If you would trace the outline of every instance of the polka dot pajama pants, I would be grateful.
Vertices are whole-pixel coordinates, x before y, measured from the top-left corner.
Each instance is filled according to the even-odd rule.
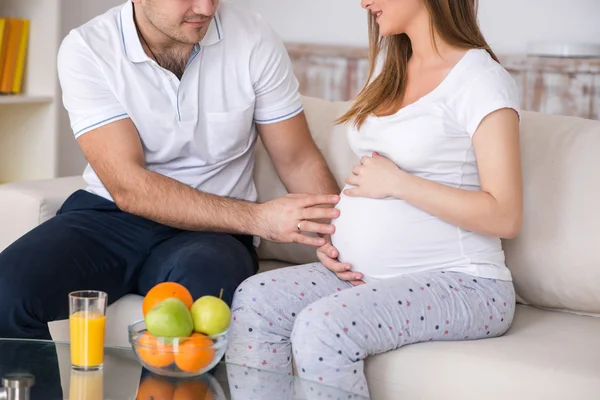
[[[462,273],[437,271],[411,274],[354,287],[347,282],[339,280],[336,275],[320,264],[310,264],[274,270],[253,276],[239,286],[233,300],[230,342],[226,355],[228,363],[292,375],[292,355],[300,377],[326,386],[342,388],[353,393],[369,397],[363,361],[366,357],[418,342],[468,340],[496,337],[505,333],[512,322],[515,306],[515,296],[512,282],[478,278]],[[239,380],[238,388],[242,389],[243,380]],[[234,397],[236,388],[234,384],[231,390]]]

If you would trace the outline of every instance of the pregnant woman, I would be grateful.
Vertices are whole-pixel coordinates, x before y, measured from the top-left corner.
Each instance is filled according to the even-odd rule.
[[[331,241],[318,251],[321,263],[291,267],[253,276],[242,284],[235,293],[228,362],[291,374],[293,356],[301,378],[369,396],[362,361],[367,357],[410,344],[427,341],[488,339],[504,334],[510,326],[514,314],[515,296],[510,271],[506,268],[500,239],[517,236],[523,215],[519,139],[519,96],[516,84],[489,49],[477,25],[475,0],[363,0],[361,5],[370,12],[371,78],[340,122],[349,124],[349,142],[361,162],[350,172],[339,203],[340,217],[331,222]],[[300,230],[305,222],[299,216]]]

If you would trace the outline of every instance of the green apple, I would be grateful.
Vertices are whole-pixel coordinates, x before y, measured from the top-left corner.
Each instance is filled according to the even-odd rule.
[[[230,323],[231,313],[229,306],[222,299],[212,296],[203,296],[195,301],[191,307],[191,311],[195,332],[202,333],[210,336],[224,332],[228,328]]]
[[[180,300],[176,298],[168,298],[159,303],[148,312],[145,318],[146,327],[149,333],[154,336],[177,337],[188,337],[193,331],[193,321],[190,312],[184,303]]]

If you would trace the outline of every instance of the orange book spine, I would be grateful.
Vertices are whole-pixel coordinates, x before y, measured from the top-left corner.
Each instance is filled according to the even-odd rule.
[[[0,83],[2,82],[2,78],[5,67],[6,54],[6,50],[8,46],[8,37],[10,26],[10,21],[5,18],[0,18]]]
[[[12,91],[19,48],[21,40],[21,35],[23,24],[23,20],[14,19],[10,19],[10,28],[8,38],[6,54],[5,67],[3,71],[2,81],[0,85],[0,92],[5,93],[11,93]]]
[[[21,34],[15,69],[15,75],[13,81],[12,93],[17,94],[21,93],[26,58],[28,45],[29,31],[30,21],[25,19],[26,20],[22,20],[23,25],[22,26]]]

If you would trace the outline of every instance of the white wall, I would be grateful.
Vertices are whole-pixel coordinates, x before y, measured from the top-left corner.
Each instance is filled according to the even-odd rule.
[[[496,52],[524,52],[528,41],[555,41],[596,42],[600,44],[600,0],[479,0],[480,4],[479,20],[484,34]],[[360,8],[360,0],[227,0],[231,2],[245,4],[261,13],[286,41],[358,45],[367,45],[366,12]],[[125,0],[69,0],[81,2],[78,13],[82,22],[114,6],[121,4]]]
[[[480,0],[480,25],[488,41],[496,52],[525,52],[527,42],[545,40],[555,41],[600,42],[600,0]],[[367,27],[365,11],[360,8],[360,0],[229,0],[245,3],[262,14],[286,41],[335,44],[360,45],[367,45]]]

